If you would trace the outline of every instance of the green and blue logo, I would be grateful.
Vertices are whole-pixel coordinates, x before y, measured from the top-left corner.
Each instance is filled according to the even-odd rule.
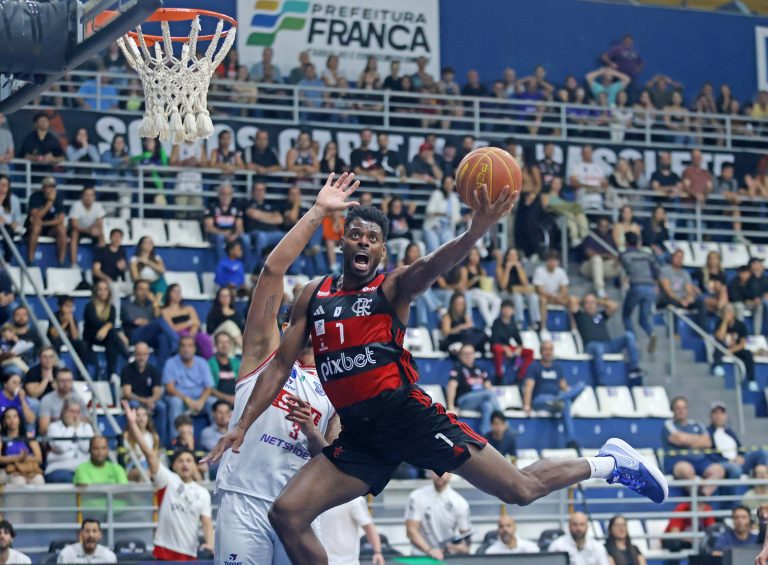
[[[255,6],[256,12],[251,21],[251,26],[253,30],[248,37],[247,45],[259,47],[265,47],[272,46],[279,31],[298,31],[304,29],[307,18],[306,14],[309,10],[309,0],[257,0]]]

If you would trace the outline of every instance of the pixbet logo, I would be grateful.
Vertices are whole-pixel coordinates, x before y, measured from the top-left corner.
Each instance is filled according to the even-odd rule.
[[[355,368],[364,368],[370,365],[377,365],[370,347],[366,347],[364,352],[351,357],[342,351],[336,359],[332,358],[322,362],[319,367],[322,379],[326,381],[331,377],[348,372]]]

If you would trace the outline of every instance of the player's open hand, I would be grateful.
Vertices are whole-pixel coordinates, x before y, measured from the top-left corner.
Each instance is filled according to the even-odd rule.
[[[313,417],[310,403],[294,395],[286,395],[285,398],[289,408],[289,412],[286,419],[299,425],[302,432],[305,436],[309,436],[316,431],[316,428]]]
[[[480,228],[484,233],[502,218],[510,214],[520,193],[511,191],[509,186],[504,187],[494,202],[490,201],[488,190],[486,185],[481,185],[478,190],[471,191],[469,205],[475,211],[472,220],[472,227]]]
[[[355,173],[344,173],[334,181],[335,173],[330,173],[325,184],[318,194],[315,205],[324,216],[336,211],[343,211],[350,207],[359,205],[358,201],[347,201],[350,195],[354,193],[360,185],[360,181],[354,181]]]
[[[234,453],[239,453],[239,450],[244,440],[246,431],[236,425],[232,430],[220,438],[216,445],[214,447],[206,456],[201,459],[200,463],[214,463],[219,460],[226,451],[231,448]]]

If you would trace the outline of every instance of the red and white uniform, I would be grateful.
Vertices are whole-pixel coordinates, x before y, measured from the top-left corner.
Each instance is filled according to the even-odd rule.
[[[215,563],[223,565],[262,565],[290,563],[276,534],[269,523],[267,514],[272,503],[290,479],[311,457],[307,440],[298,425],[285,419],[288,413],[288,405],[283,399],[285,395],[292,394],[310,403],[316,427],[323,436],[335,411],[324,391],[315,369],[296,362],[283,388],[273,402],[249,429],[238,454],[228,450],[223,456],[217,473],[216,490],[220,498],[215,541]],[[230,429],[239,421],[257,379],[272,356],[258,368],[238,381],[235,392],[235,405]]]

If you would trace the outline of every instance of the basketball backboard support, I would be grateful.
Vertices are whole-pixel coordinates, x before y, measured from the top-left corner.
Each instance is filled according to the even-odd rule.
[[[10,113],[21,108],[31,100],[50,87],[66,73],[75,69],[102,51],[120,36],[143,22],[158,9],[162,6],[162,0],[88,0],[84,2],[77,0],[64,0],[73,25],[66,28],[59,22],[55,29],[46,30],[46,20],[36,24],[43,29],[34,30],[43,35],[53,33],[60,35],[63,30],[68,28],[68,37],[61,39],[61,48],[67,50],[61,67],[41,73],[37,68],[14,68],[13,72],[0,68],[0,113]],[[95,17],[107,10],[115,12],[115,17],[105,24],[94,26]],[[35,4],[34,0],[26,2],[27,9]],[[1,4],[8,0],[0,0]]]

